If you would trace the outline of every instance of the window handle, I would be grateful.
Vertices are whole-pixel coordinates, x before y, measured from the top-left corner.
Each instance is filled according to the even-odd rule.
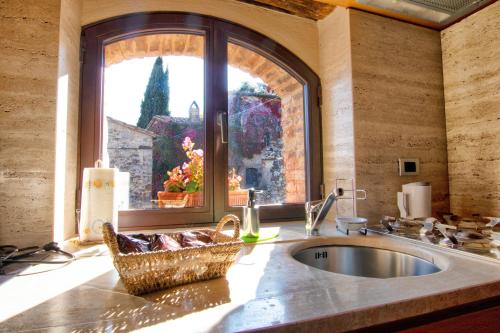
[[[221,132],[221,142],[224,143],[228,143],[228,113],[225,111],[219,111],[218,116],[218,124],[220,128]]]

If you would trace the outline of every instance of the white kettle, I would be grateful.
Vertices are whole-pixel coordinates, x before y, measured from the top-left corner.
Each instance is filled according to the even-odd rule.
[[[402,192],[397,192],[397,202],[401,217],[406,218],[411,218],[432,217],[432,209],[431,202],[432,204],[431,186],[430,182],[414,182],[402,186]]]

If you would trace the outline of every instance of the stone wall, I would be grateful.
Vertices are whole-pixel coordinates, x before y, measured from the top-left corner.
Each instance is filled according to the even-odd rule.
[[[110,167],[117,167],[121,171],[130,173],[129,207],[132,209],[147,208],[151,208],[152,190],[152,180],[153,158],[152,153],[154,133],[122,122],[109,117],[107,117],[108,138],[106,150],[109,156],[109,163]]]
[[[0,244],[14,244],[19,246],[38,245],[51,241],[53,234],[56,104],[58,69],[60,10],[60,0],[39,1],[35,0],[18,1],[14,0],[5,0],[0,3],[0,108]]]
[[[467,215],[478,213],[488,216],[500,216],[500,2],[496,2],[458,23],[442,31],[441,40],[443,51],[444,86],[448,148],[448,163],[450,182],[451,209],[454,213]]]

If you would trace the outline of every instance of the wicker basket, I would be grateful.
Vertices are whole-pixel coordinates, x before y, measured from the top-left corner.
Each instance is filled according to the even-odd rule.
[[[156,251],[141,253],[132,253],[126,254],[120,253],[115,232],[111,224],[107,223],[103,225],[103,233],[104,241],[108,246],[112,255],[114,264],[128,292],[134,295],[138,295],[175,286],[224,276],[234,261],[243,243],[239,238],[240,220],[234,215],[226,215],[218,223],[215,230],[209,229],[200,230],[209,234],[215,243],[201,247],[188,247],[170,251]],[[221,232],[224,225],[231,220],[234,224],[234,232],[233,237],[225,235]],[[176,233],[167,233],[167,235],[180,241],[180,232]]]

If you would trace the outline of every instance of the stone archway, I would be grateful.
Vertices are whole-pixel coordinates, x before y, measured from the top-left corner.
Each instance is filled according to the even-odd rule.
[[[295,78],[271,60],[253,51],[238,45],[228,43],[228,61],[230,65],[261,79],[281,98],[282,107],[283,149],[283,154],[286,184],[286,202],[291,203],[305,201],[304,113],[303,86]],[[153,34],[130,38],[105,45],[105,67],[110,66],[128,60],[147,57],[166,56],[187,56],[202,57],[204,52],[204,37],[191,34]]]

